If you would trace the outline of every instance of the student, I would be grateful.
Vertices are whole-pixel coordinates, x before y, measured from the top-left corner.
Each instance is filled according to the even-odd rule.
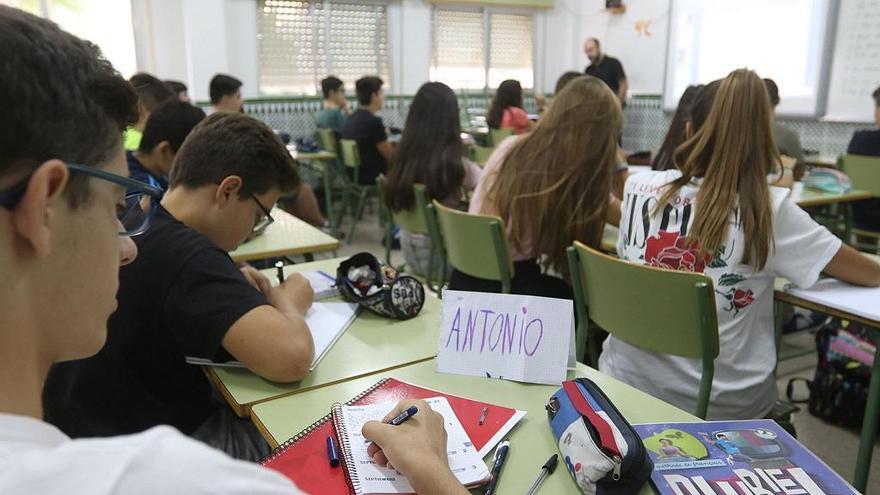
[[[613,171],[618,159],[617,137],[621,129],[622,111],[612,92],[598,78],[582,76],[569,82],[555,98],[533,132],[505,140],[495,151],[487,162],[469,208],[470,213],[497,215],[503,219],[515,273],[510,287],[514,293],[572,299],[571,287],[562,279],[541,273],[541,265],[557,273],[566,273],[565,250],[575,239],[599,247],[606,218],[620,217],[610,198]],[[476,278],[454,270],[449,285],[451,289],[500,292],[500,282]]]
[[[578,77],[582,76],[584,74],[574,71],[567,71],[560,76],[557,81],[554,90],[554,94],[558,94],[568,83]]]
[[[153,112],[146,123],[138,151],[128,151],[126,155],[130,177],[164,191],[168,189],[168,177],[176,154],[186,138],[195,126],[205,118],[205,113],[200,109],[182,101],[172,100],[161,105]]]
[[[414,97],[410,107],[401,141],[386,178],[385,197],[390,209],[395,212],[414,209],[413,185],[417,183],[425,184],[428,200],[436,199],[452,208],[467,209],[466,194],[474,189],[482,172],[477,165],[463,156],[464,151],[461,134],[458,102],[455,93],[446,85],[437,81],[423,84]],[[428,273],[431,240],[427,236],[400,229],[400,241],[404,258],[410,270],[419,275],[424,275]],[[433,266],[439,269],[442,261],[438,255]]]
[[[313,356],[313,340],[303,317],[312,302],[312,291],[306,279],[295,274],[274,288],[262,274],[250,267],[238,269],[227,253],[272,220],[268,212],[282,194],[300,186],[293,160],[278,137],[262,122],[239,113],[219,112],[206,118],[194,129],[177,154],[171,176],[171,184],[155,214],[151,229],[136,240],[141,256],[120,271],[119,308],[110,320],[106,345],[94,358],[58,365],[46,380],[46,418],[72,437],[113,435],[138,432],[165,423],[238,457],[254,460],[267,453],[264,441],[248,421],[236,421],[228,407],[212,395],[212,386],[199,367],[185,363],[187,355],[219,361],[238,360],[259,376],[278,382],[295,382],[306,376]],[[228,427],[230,435],[220,435]]]
[[[341,135],[349,109],[342,80],[334,76],[329,76],[321,81],[321,87],[324,99],[323,104],[323,109],[318,115],[316,119],[316,124],[318,128],[323,128],[332,129],[337,136]]]
[[[815,283],[821,272],[857,285],[880,286],[880,266],[854,251],[813,220],[790,199],[788,189],[768,186],[767,178],[780,159],[772,140],[772,111],[762,80],[753,72],[744,69],[732,72],[726,79],[705,88],[718,88],[703,125],[675,151],[676,169],[635,174],[626,183],[618,249],[621,258],[634,263],[705,273],[714,280],[720,342],[708,414],[711,419],[759,418],[768,413],[776,401],[776,387],[773,374],[776,361],[773,325],[773,285],[776,277],[784,277],[805,288]],[[611,336],[605,342],[599,363],[600,370],[685,410],[694,410],[701,373],[700,361],[651,353]]]
[[[674,168],[672,160],[674,152],[686,139],[686,124],[691,120],[690,109],[697,94],[703,87],[703,85],[690,85],[684,91],[679,101],[666,135],[662,144],[654,157],[651,165],[653,170],[657,170],[662,171]]]
[[[516,135],[532,130],[534,123],[530,121],[527,114],[523,108],[523,92],[520,83],[515,80],[505,80],[499,85],[491,104],[486,119],[489,128],[494,129],[511,128]]]
[[[780,154],[795,159],[795,163],[793,172],[794,180],[799,180],[803,174],[805,169],[805,156],[798,134],[794,131],[778,123],[776,119],[775,109],[779,105],[780,101],[779,90],[777,84],[771,79],[765,78],[763,80],[773,111],[773,121],[772,128],[774,141]]]
[[[188,90],[187,86],[183,83],[179,81],[175,80],[164,80],[165,84],[176,94],[178,99],[183,102],[190,103],[190,99],[188,95]]]
[[[387,165],[392,158],[392,149],[382,119],[376,113],[384,106],[384,94],[382,90],[383,80],[377,77],[367,76],[356,81],[356,91],[359,107],[347,120],[343,128],[341,138],[357,140],[361,162],[359,173],[359,182],[363,185],[375,184],[376,178],[387,171]]]
[[[217,74],[210,80],[209,91],[210,98],[214,111],[243,112],[243,102],[241,90],[242,82],[234,77],[223,74]]]
[[[118,267],[134,260],[137,250],[129,238],[120,234],[119,212],[125,187],[138,184],[126,178],[121,131],[137,118],[137,95],[101,56],[96,47],[61,31],[56,24],[0,4],[0,59],[16,68],[16,78],[0,78],[0,93],[10,99],[0,119],[0,239],[0,270],[12,283],[0,287],[0,461],[0,494],[215,493],[296,494],[296,488],[278,473],[231,459],[164,426],[140,434],[104,439],[72,440],[42,420],[41,386],[52,362],[83,358],[98,352],[106,337],[106,322],[115,307]],[[373,422],[364,427],[364,435],[383,447],[373,458],[391,461],[422,493],[431,489],[450,494],[467,493],[449,473],[445,452],[446,441],[442,418],[420,402],[418,414],[398,428]],[[397,408],[398,412],[412,401],[404,401]],[[83,168],[71,169],[73,163],[85,164]],[[55,77],[42,78],[51,71]]]
[[[880,86],[872,93],[875,109],[874,116],[876,128],[869,130],[861,130],[854,133],[848,145],[847,152],[849,154],[880,157]],[[873,231],[880,231],[880,199],[877,198],[853,202],[852,207],[854,224],[858,228]]]
[[[138,109],[139,115],[137,122],[126,130],[124,139],[125,149],[129,151],[134,151],[138,149],[144,128],[147,120],[153,110],[163,103],[174,98],[174,94],[168,86],[156,77],[146,73],[137,73],[129,79],[130,84],[134,87],[139,99]]]

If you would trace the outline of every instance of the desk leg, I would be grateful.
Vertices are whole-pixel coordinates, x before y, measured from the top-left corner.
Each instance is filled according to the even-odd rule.
[[[326,217],[332,221],[333,216],[332,203],[332,175],[330,169],[332,164],[324,162],[322,168],[323,174],[322,172],[324,191],[325,199]],[[330,226],[334,228],[338,226],[334,225]]]
[[[873,451],[877,431],[878,415],[880,415],[880,350],[875,354],[864,417],[854,478],[853,485],[859,492],[864,493],[866,490]],[[880,336],[880,331],[875,330],[875,335]]]

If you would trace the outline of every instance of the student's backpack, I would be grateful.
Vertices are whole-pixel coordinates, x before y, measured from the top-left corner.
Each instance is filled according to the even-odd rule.
[[[813,189],[832,194],[842,194],[852,190],[852,185],[848,176],[842,172],[834,169],[826,168],[817,168],[812,170],[809,174],[802,178],[802,182],[805,188]]]

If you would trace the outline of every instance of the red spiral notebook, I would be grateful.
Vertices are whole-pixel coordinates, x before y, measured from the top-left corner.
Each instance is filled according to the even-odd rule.
[[[422,399],[441,396],[447,399],[474,446],[483,458],[508,433],[526,413],[515,409],[473,400],[417,386],[391,378],[385,378],[346,403],[346,405],[359,405],[395,402],[404,399]],[[326,448],[326,438],[332,435],[338,446],[340,444],[329,413],[281,445],[270,455],[261,461],[262,465],[280,472],[295,482],[298,488],[308,493],[337,494],[351,494],[353,490],[342,466],[333,468],[329,464]],[[484,408],[489,408],[483,425],[479,425],[479,420]]]

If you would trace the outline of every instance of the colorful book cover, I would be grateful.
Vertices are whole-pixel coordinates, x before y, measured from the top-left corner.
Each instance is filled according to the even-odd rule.
[[[748,420],[744,421],[713,421],[701,423],[665,423],[633,425],[655,465],[652,481],[657,493],[680,495],[850,495],[859,493],[830,468],[774,422],[770,420]]]

